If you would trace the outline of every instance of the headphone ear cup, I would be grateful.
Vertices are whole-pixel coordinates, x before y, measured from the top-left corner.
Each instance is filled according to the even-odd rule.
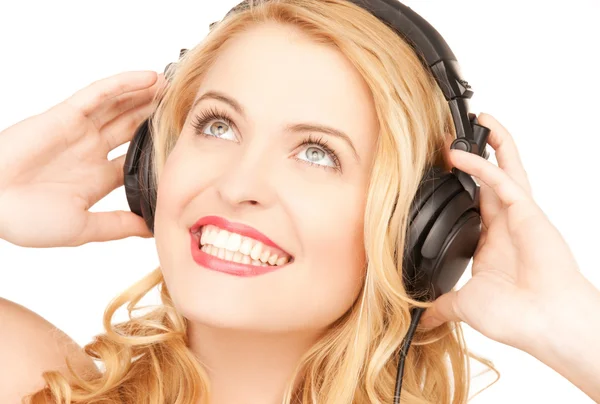
[[[152,171],[151,173],[153,148],[152,145],[152,135],[150,129],[151,116],[139,125],[128,148],[124,166],[124,186],[129,206],[132,212],[139,216],[143,217],[149,230],[153,233],[155,205],[156,203],[156,191],[151,185]]]
[[[430,264],[425,265],[426,268],[431,268],[431,285],[434,299],[450,291],[457,283],[465,271],[475,251],[481,235],[481,218],[478,212],[470,210],[459,218],[446,237],[439,251],[432,260]]]
[[[404,248],[403,277],[407,291],[416,299],[433,299],[451,290],[462,275],[474,253],[481,233],[479,207],[478,201],[474,201],[456,175],[439,167],[432,167],[423,178],[412,204],[410,214],[410,220]],[[470,185],[476,185],[473,179],[469,177]]]
[[[412,223],[417,215],[431,195],[435,189],[440,187],[444,182],[448,180],[449,176],[445,175],[447,173],[443,171],[441,167],[437,166],[433,166],[425,174],[422,179],[410,209],[409,218],[409,223]]]
[[[150,231],[154,234],[154,217],[157,195],[156,190],[152,184],[153,143],[151,133],[149,135],[145,140],[140,162],[140,173],[139,173],[141,188],[141,196],[142,194],[141,204],[142,214],[147,226]]]
[[[135,132],[127,152],[126,159],[124,165],[124,184],[127,198],[131,211],[144,219],[149,230],[154,234],[154,219],[157,196],[157,192],[152,184],[153,172],[152,174],[153,154],[154,150],[153,145],[153,135],[151,129],[152,115],[139,125]],[[177,62],[167,64],[164,70],[165,78],[170,81],[177,67]],[[184,48],[180,50],[179,60],[187,53],[188,49]]]

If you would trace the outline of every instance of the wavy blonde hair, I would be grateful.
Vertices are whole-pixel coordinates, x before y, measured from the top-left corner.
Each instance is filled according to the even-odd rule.
[[[289,382],[282,403],[359,404],[393,402],[398,350],[410,324],[411,307],[429,307],[431,303],[420,303],[407,296],[401,277],[404,242],[410,205],[423,175],[431,165],[447,166],[443,151],[455,132],[449,106],[430,72],[425,69],[411,47],[391,29],[365,10],[343,0],[254,0],[216,25],[205,39],[181,58],[152,118],[154,185],[158,184],[162,168],[180,133],[202,79],[217,57],[225,41],[261,23],[273,23],[297,27],[315,41],[342,52],[362,76],[370,89],[380,125],[377,149],[373,163],[366,207],[364,231],[367,260],[366,276],[362,290],[352,307],[329,327],[327,331],[303,356]],[[105,333],[96,336],[84,349],[88,356],[104,364],[105,370],[97,377],[77,375],[69,363],[70,379],[55,371],[44,372],[46,387],[30,396],[32,403],[44,403],[46,397],[57,403],[210,403],[210,386],[207,373],[188,348],[186,318],[176,311],[159,267],[111,301],[104,314]],[[469,358],[474,358],[487,366],[500,377],[492,362],[467,351],[460,323],[448,323],[429,331],[417,328],[406,362],[401,403],[422,404],[467,403],[471,376]],[[156,286],[160,287],[161,304],[144,314],[132,315],[139,301]],[[126,322],[110,324],[115,311],[126,303],[130,319]]]

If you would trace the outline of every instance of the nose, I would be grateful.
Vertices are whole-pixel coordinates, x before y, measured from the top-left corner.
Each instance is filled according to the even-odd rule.
[[[247,205],[258,205],[267,206],[271,205],[275,197],[273,182],[273,166],[266,148],[257,144],[252,145],[243,145],[241,150],[230,163],[225,165],[222,173],[215,182],[217,193],[220,199],[234,208],[238,208]]]

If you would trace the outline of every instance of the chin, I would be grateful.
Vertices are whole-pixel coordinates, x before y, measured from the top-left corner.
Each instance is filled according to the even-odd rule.
[[[275,332],[288,331],[299,327],[304,322],[297,316],[290,316],[292,301],[284,299],[285,294],[273,292],[288,289],[283,285],[294,285],[293,279],[288,276],[278,276],[275,271],[265,275],[253,277],[239,277],[198,267],[192,260],[174,259],[183,255],[171,249],[167,257],[162,257],[161,266],[165,282],[176,309],[191,322],[217,328],[247,330],[245,331]]]

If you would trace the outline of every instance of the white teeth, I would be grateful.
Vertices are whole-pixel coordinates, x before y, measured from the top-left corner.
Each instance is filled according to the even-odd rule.
[[[263,266],[270,265],[283,265],[289,261],[290,257],[287,256],[279,257],[278,253],[273,253],[270,247],[265,245],[258,241],[248,237],[241,236],[240,234],[228,232],[213,225],[207,225],[202,228],[199,243],[201,250],[209,254],[216,256],[221,259],[248,264]]]
[[[227,242],[230,233],[224,230],[220,230],[216,239],[212,244],[218,247],[219,248],[224,248],[227,246]]]
[[[202,232],[201,243],[202,245],[207,244],[209,244],[212,240],[211,241],[212,236],[210,226],[204,226],[201,231]]]
[[[213,244],[217,237],[219,232],[219,229],[213,227],[209,227],[207,239],[207,243]]]
[[[241,263],[242,261],[243,255],[242,253],[238,251],[239,252],[235,252],[232,259],[234,262]]]
[[[230,233],[226,245],[226,249],[234,252],[239,250],[242,240],[242,236],[238,234],[234,233]]]
[[[242,253],[238,251],[234,252],[217,247],[213,245],[203,245],[201,248],[202,251],[211,255],[216,256],[222,259],[231,261],[239,263],[250,264],[258,266],[269,266],[264,262],[258,259],[254,259],[249,256]],[[279,258],[278,259],[276,254],[275,254],[269,257],[268,262],[271,266],[276,265],[278,266],[286,264],[289,260],[286,256]]]
[[[252,249],[253,244],[252,240],[246,237],[247,238],[244,238],[239,249],[240,252],[246,255],[250,255],[250,253]]]
[[[203,230],[200,242],[201,245],[205,245],[207,244],[208,232]]]
[[[256,260],[260,257],[262,250],[262,244],[260,243],[256,243],[252,249],[249,255],[250,255],[252,259]]]
[[[270,255],[270,254],[268,250],[264,250],[260,256],[260,260],[265,263],[267,263],[268,259]]]

